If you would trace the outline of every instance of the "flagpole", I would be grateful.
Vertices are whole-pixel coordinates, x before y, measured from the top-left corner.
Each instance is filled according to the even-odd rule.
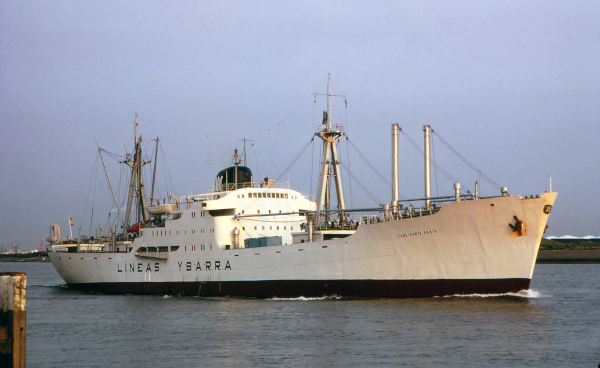
[[[72,227],[73,223],[71,218],[69,217],[70,233],[70,238],[73,239],[72,234]]]

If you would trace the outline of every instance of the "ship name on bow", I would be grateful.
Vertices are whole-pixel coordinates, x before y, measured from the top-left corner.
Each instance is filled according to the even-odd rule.
[[[437,231],[436,229],[432,229],[430,230],[420,231],[407,233],[399,234],[398,233],[398,238],[402,238],[406,237],[422,235],[426,234],[430,234],[437,233]]]

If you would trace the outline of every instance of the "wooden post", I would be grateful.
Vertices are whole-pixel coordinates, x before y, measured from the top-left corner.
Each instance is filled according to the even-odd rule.
[[[24,368],[26,360],[26,347],[25,343],[26,333],[26,274],[21,272],[4,272],[0,274],[0,367]]]

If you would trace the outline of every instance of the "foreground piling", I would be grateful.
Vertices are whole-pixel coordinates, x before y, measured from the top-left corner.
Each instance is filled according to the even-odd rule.
[[[7,367],[20,368],[25,367],[25,361],[26,313],[26,274],[19,272],[4,272],[0,274],[0,367]]]

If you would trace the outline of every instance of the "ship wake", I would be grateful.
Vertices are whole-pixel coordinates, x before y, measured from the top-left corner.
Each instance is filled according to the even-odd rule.
[[[336,300],[341,299],[341,297],[335,296],[312,297],[307,297],[301,296],[300,297],[290,298],[282,298],[274,297],[267,300],[282,301],[306,301],[325,300]]]
[[[529,299],[537,298],[550,297],[550,295],[546,295],[534,290],[529,289],[527,290],[521,290],[517,292],[500,293],[492,294],[458,294],[443,296],[445,298],[455,297],[472,298],[479,298],[502,297],[513,297]]]

